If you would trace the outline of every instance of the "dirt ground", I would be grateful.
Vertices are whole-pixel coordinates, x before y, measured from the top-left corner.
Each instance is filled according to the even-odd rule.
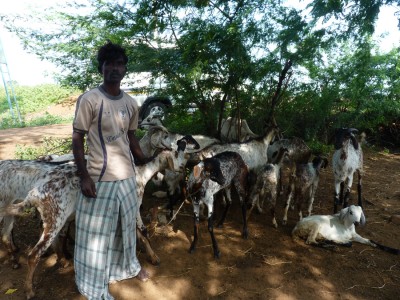
[[[340,247],[329,249],[314,247],[292,240],[290,233],[296,222],[296,212],[289,211],[288,225],[282,227],[283,199],[279,199],[277,211],[279,229],[272,228],[270,214],[252,214],[249,223],[249,238],[245,241],[241,236],[242,223],[238,203],[234,202],[228,215],[224,228],[214,228],[221,252],[221,259],[214,259],[206,221],[201,222],[199,246],[193,254],[188,253],[193,234],[192,206],[185,204],[174,222],[167,226],[159,226],[151,239],[153,248],[162,261],[158,267],[147,263],[145,253],[138,253],[142,266],[150,272],[151,280],[143,284],[134,278],[110,286],[111,293],[119,300],[142,299],[335,299],[398,299],[400,288],[400,257],[368,246],[354,243],[351,248]],[[380,153],[364,148],[365,175],[363,181],[364,210],[367,218],[366,226],[357,228],[358,234],[394,248],[400,248],[400,237],[399,224],[392,220],[392,215],[400,215],[400,156]],[[10,267],[4,246],[0,244],[0,299],[25,299],[23,288],[26,271],[26,253],[37,241],[40,230],[40,220],[33,217],[19,218],[15,227],[15,238],[20,248],[21,268],[14,270]],[[37,299],[58,299],[79,300],[84,299],[75,288],[73,267],[61,268],[56,262],[55,254],[51,254],[41,260],[34,277]],[[70,135],[71,126],[53,126],[0,131],[0,159],[11,159],[16,143],[38,143],[43,135]],[[333,192],[333,179],[331,166],[322,172],[314,207],[314,214],[328,214],[332,212]],[[152,190],[147,188],[142,213],[146,217],[148,209],[161,202],[151,196]],[[218,205],[216,209],[217,216],[221,210]],[[352,203],[355,203],[356,196],[354,191]]]

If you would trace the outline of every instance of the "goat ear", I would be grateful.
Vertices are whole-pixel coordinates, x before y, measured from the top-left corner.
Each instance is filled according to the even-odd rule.
[[[155,131],[155,133],[154,131],[152,135],[151,133],[150,141],[152,146],[157,145],[159,144],[160,138],[160,131]]]
[[[168,165],[171,170],[174,170],[174,164],[173,160],[171,156],[167,156],[167,161]]]
[[[201,172],[202,168],[200,166],[196,165],[195,167],[194,165],[193,172],[194,178],[197,179],[200,177]]]
[[[342,221],[343,222],[348,212],[349,208],[350,207],[345,207],[347,208],[343,208],[340,212],[339,217],[340,221]]]
[[[364,214],[361,208],[361,214],[360,223],[363,227],[365,225],[366,221],[365,215]]]

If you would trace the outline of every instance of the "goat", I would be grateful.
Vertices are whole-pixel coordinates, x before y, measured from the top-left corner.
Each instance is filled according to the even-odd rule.
[[[302,205],[304,200],[308,199],[308,216],[311,215],[315,194],[318,187],[320,173],[321,169],[326,168],[328,164],[328,159],[318,156],[316,156],[311,163],[303,164],[297,164],[296,167],[295,174],[290,176],[289,185],[285,207],[284,211],[283,224],[285,225],[287,222],[287,213],[292,200],[294,195],[294,197],[300,221],[302,218]]]
[[[143,153],[145,156],[149,157],[154,154],[157,150],[164,149],[172,149],[172,145],[169,139],[169,132],[165,127],[161,125],[151,126],[146,133],[140,140],[139,143]]]
[[[353,181],[354,172],[357,172],[358,176],[358,205],[362,207],[362,185],[363,163],[363,153],[360,145],[354,135],[358,130],[354,128],[341,128],[336,130],[335,135],[335,144],[334,142],[335,151],[333,155],[332,162],[334,177],[335,192],[334,197],[334,213],[337,213],[337,205],[343,205],[343,207],[347,207],[349,201],[351,188]],[[343,196],[344,190],[346,191],[344,197]]]
[[[248,140],[252,138],[256,138],[257,136],[249,127],[246,120],[229,117],[226,119],[222,119],[221,134],[221,142],[243,142]]]
[[[235,143],[217,144],[211,145],[197,152],[193,153],[191,160],[197,164],[199,162],[204,158],[211,157],[221,152],[230,151],[239,153],[244,161],[247,165],[249,169],[253,169],[260,166],[266,164],[268,160],[267,153],[268,148],[271,141],[279,130],[275,127],[271,127],[263,136],[252,139],[242,143]]]
[[[362,209],[360,206],[350,205],[350,206],[342,209],[339,213],[332,215],[317,215],[309,216],[298,221],[292,232],[292,237],[295,239],[301,238],[306,240],[306,244],[322,246],[330,246],[332,243],[347,246],[351,246],[353,241],[363,244],[369,245],[394,254],[400,254],[400,250],[381,245],[374,241],[364,238],[355,232],[355,224],[359,223],[364,226],[366,220]]]
[[[161,119],[159,115],[155,114],[149,114],[145,119],[140,122],[139,127],[141,129],[147,129],[147,130],[154,126],[164,126]]]
[[[0,219],[4,218],[3,234],[2,238],[11,253],[13,261],[17,263],[14,252],[16,248],[12,238],[13,216],[22,215],[26,207],[36,207],[40,214],[43,222],[43,231],[40,239],[28,255],[28,270],[25,284],[28,300],[34,296],[32,281],[35,269],[42,255],[54,241],[57,246],[57,237],[59,233],[65,232],[68,224],[74,217],[75,205],[80,187],[80,178],[75,174],[77,170],[75,164],[51,165],[33,161],[2,161],[0,165],[0,174],[2,189],[0,213]],[[165,168],[169,167],[180,170],[186,159],[182,154],[183,150],[173,151],[164,150],[151,161],[144,165],[136,167],[137,197],[140,206],[142,200],[146,183],[155,173]],[[137,226],[137,235],[139,240],[145,243],[146,249],[152,263],[158,265],[159,259],[150,246],[150,245]],[[55,248],[59,260],[65,261],[64,252],[59,248]],[[138,209],[137,221],[139,226],[141,221],[140,212]],[[24,199],[21,203],[15,204],[15,199]]]
[[[278,154],[279,149],[284,148],[288,149],[288,153],[287,153],[285,162],[289,163],[291,171],[295,169],[295,164],[301,164],[308,163],[309,159],[310,159],[312,154],[310,149],[302,139],[295,137],[288,139],[282,139],[272,142],[268,149],[268,161],[272,161],[274,157]]]
[[[284,148],[288,149],[287,155],[285,155],[285,159],[282,164],[286,165],[289,169],[289,174],[294,175],[296,164],[304,164],[308,163],[310,159],[312,154],[310,149],[303,140],[297,137],[294,137],[286,139],[280,139],[273,142],[269,146],[267,155],[268,157],[268,161],[272,161],[279,151],[279,149]],[[282,176],[280,176],[280,189],[279,193],[283,192]],[[281,171],[282,174],[282,168]]]
[[[233,184],[237,190],[242,209],[243,225],[242,236],[247,239],[248,233],[246,214],[246,197],[248,169],[244,161],[238,153],[230,151],[226,151],[215,155],[214,157],[205,159],[195,166],[189,177],[188,184],[188,191],[193,200],[194,220],[194,237],[189,250],[191,254],[195,249],[198,241],[199,219],[199,211],[200,203],[204,203],[208,209],[208,226],[213,246],[214,257],[219,259],[220,253],[213,231],[213,218],[214,214],[213,210],[214,196],[217,192],[228,187]],[[229,202],[226,206],[218,225],[222,226],[231,203]]]
[[[249,198],[251,202],[251,207],[248,215],[248,219],[254,207],[257,206],[259,212],[262,212],[262,207],[264,202],[264,198],[268,196],[269,201],[271,209],[270,209],[272,217],[272,223],[275,228],[279,227],[278,226],[275,215],[275,208],[276,204],[280,173],[280,165],[284,157],[288,153],[288,149],[284,148],[281,148],[278,155],[273,163],[269,163],[250,172],[249,180],[251,185],[250,189]]]
[[[219,153],[226,151],[230,151],[239,153],[249,170],[262,166],[267,163],[268,159],[267,156],[267,152],[269,145],[271,141],[278,132],[278,129],[275,127],[270,127],[263,136],[241,143],[235,143],[217,144],[211,145],[203,149],[192,154],[192,156],[188,163],[193,164],[199,163],[202,159],[211,157]],[[232,202],[229,188],[224,190],[228,202]]]

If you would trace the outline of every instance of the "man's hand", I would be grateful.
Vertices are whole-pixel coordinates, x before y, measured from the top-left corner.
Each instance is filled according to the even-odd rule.
[[[96,188],[94,183],[91,177],[89,176],[82,176],[81,179],[81,190],[84,196],[88,197],[89,198],[96,198]]]
[[[136,166],[140,166],[146,164],[154,159],[156,155],[152,155],[154,156],[146,157],[140,160],[135,158],[135,164]]]

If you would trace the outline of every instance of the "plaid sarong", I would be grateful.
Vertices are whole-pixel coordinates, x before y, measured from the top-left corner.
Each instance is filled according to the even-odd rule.
[[[108,290],[108,283],[134,277],[139,273],[141,267],[136,256],[136,215],[137,211],[136,184],[134,177],[122,181],[106,182],[96,182],[97,199],[87,198],[80,193],[76,210],[76,233],[74,263],[76,282],[79,292],[89,299],[113,299]]]

